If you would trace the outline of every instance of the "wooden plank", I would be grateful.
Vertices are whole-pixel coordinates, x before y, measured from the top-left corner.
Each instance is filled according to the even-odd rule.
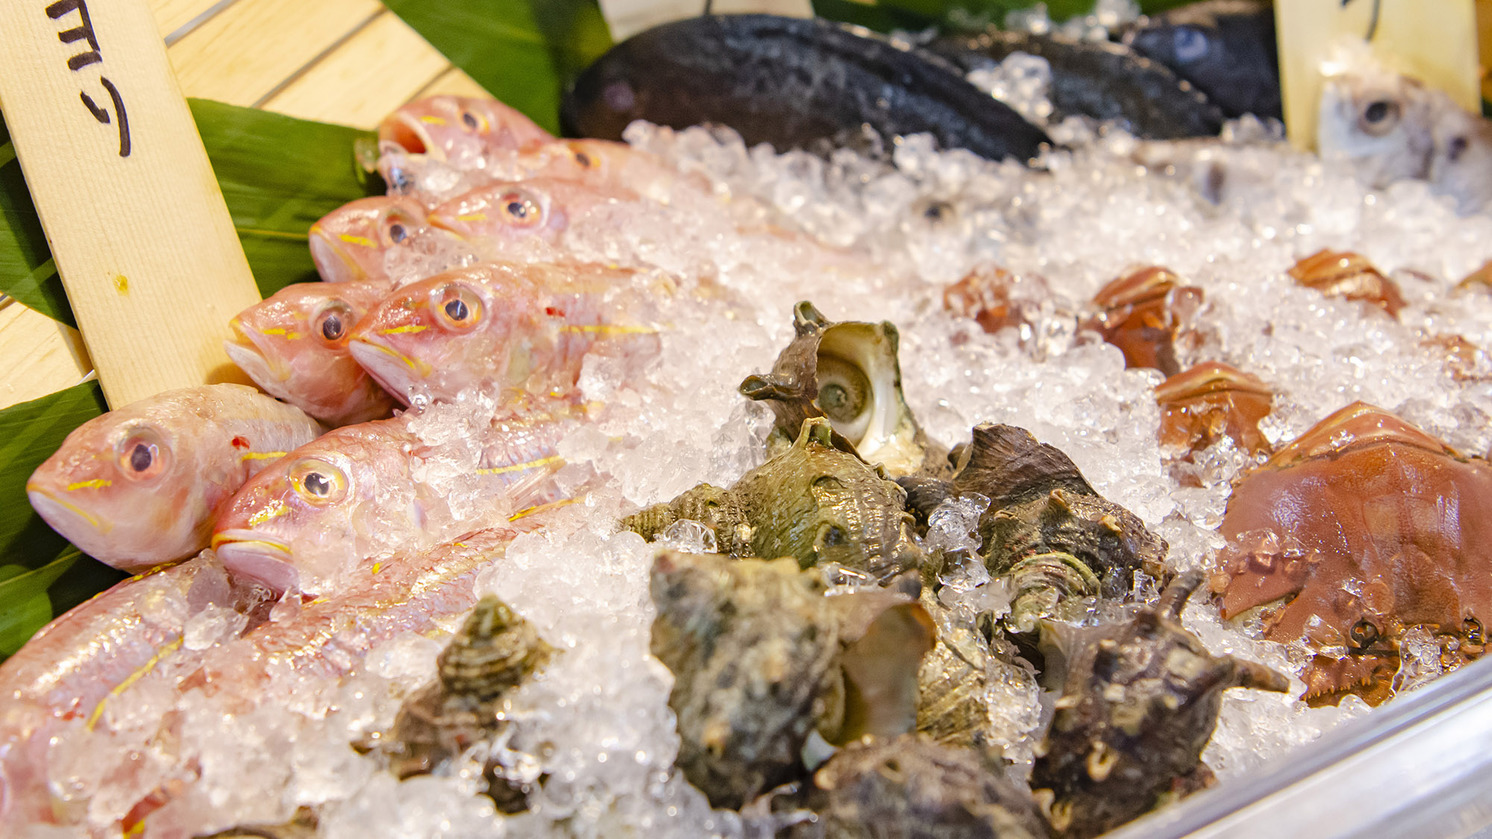
[[[281,91],[264,102],[265,109],[301,118],[335,122],[361,128],[374,128],[389,113],[419,93],[449,67],[449,62],[414,30],[394,14],[384,11],[368,25],[319,61]]]
[[[44,396],[82,381],[93,368],[79,332],[6,298],[0,300],[0,359],[4,359],[7,374],[0,378],[0,409]]]
[[[415,99],[439,95],[447,95],[473,97],[492,97],[484,88],[459,68],[451,67],[410,98]]]
[[[210,381],[247,380],[227,360],[221,344],[229,336],[228,319],[260,298],[191,116],[173,77],[156,24],[144,0],[115,0],[90,6],[77,1],[46,6],[29,3],[0,3],[0,25],[8,61],[0,63],[0,96],[16,150],[74,312],[110,405],[122,405],[167,389]]]
[[[252,107],[368,21],[383,8],[376,0],[239,0],[176,42],[168,51],[184,94]]]
[[[1313,148],[1324,72],[1342,39],[1371,39],[1372,52],[1394,70],[1419,79],[1446,92],[1465,109],[1480,111],[1480,74],[1478,69],[1474,0],[1295,0],[1275,3],[1286,126],[1292,143],[1303,149]]]
[[[148,0],[152,13],[157,23],[157,29],[162,39],[167,38],[212,9],[222,0]]]
[[[701,15],[706,7],[706,0],[599,0],[601,9],[615,41],[620,41],[636,33],[663,23]],[[715,0],[710,6],[712,12],[718,14],[767,13],[788,16],[809,17],[813,14],[810,0]]]

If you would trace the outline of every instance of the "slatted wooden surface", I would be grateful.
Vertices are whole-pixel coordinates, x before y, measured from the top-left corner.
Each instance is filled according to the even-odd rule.
[[[313,119],[371,128],[386,114],[413,98],[437,93],[480,94],[482,89],[376,0],[150,0],[160,33],[185,96],[213,99]],[[0,408],[39,397],[82,381],[92,369],[78,333],[7,299],[0,302],[0,357],[7,371],[0,378]]]

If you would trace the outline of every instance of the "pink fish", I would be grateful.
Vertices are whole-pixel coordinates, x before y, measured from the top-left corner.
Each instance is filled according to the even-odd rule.
[[[86,553],[118,569],[138,571],[195,553],[207,547],[218,510],[251,476],[288,451],[310,442],[323,431],[319,424],[299,410],[243,385],[219,384],[164,392],[92,419],[69,434],[58,451],[35,471],[25,487],[31,504],[54,529]]]
[[[563,249],[558,246],[561,237],[575,221],[597,207],[640,200],[637,194],[629,190],[593,183],[552,178],[534,178],[519,182],[495,182],[468,192],[435,207],[428,216],[431,225],[449,231],[471,245],[484,258],[498,258],[511,254],[529,257],[563,255]]]
[[[335,427],[389,416],[395,402],[358,364],[348,351],[348,338],[354,325],[389,289],[374,281],[342,283],[306,283],[290,285],[235,317],[230,323],[237,339],[224,344],[229,357],[267,392],[305,411],[311,416]]]
[[[368,559],[398,550],[426,547],[457,532],[559,500],[559,492],[550,478],[564,463],[556,452],[556,443],[582,419],[580,410],[562,409],[555,413],[510,418],[439,445],[425,445],[412,426],[420,418],[407,416],[336,429],[292,453],[245,484],[218,518],[211,542],[226,568],[280,591],[298,589],[309,594],[330,593]]]
[[[6,692],[0,706],[0,835],[18,835],[30,824],[78,825],[90,835],[130,835],[144,825],[147,835],[203,835],[238,821],[231,813],[245,802],[210,799],[194,785],[200,777],[237,771],[202,754],[221,747],[222,736],[184,722],[177,709],[189,693],[193,707],[229,717],[251,713],[269,695],[297,688],[299,714],[287,712],[276,718],[281,726],[237,747],[256,762],[272,758],[274,750],[298,739],[294,725],[335,711],[337,681],[364,666],[368,653],[380,644],[409,633],[433,634],[475,603],[474,579],[481,570],[500,561],[517,533],[542,525],[542,514],[507,526],[474,532],[428,550],[396,556],[347,579],[331,597],[283,604],[272,620],[265,620],[263,590],[235,584],[210,553],[152,574],[130,579],[56,620],[0,668]],[[191,638],[186,627],[228,615],[212,638]],[[272,794],[264,800],[266,819],[279,806]],[[170,712],[139,713],[141,708],[163,706]]]
[[[383,120],[378,129],[379,143],[393,143],[407,152],[428,155],[441,160],[474,160],[492,151],[517,151],[554,141],[554,137],[520,112],[496,100],[442,95],[419,100],[405,105]]]
[[[527,263],[490,262],[442,274],[400,289],[375,305],[354,329],[349,345],[354,358],[394,395],[408,404],[417,397],[448,401],[467,388],[483,388],[501,398],[572,398],[585,356],[593,352],[626,355],[644,362],[656,356],[659,348],[658,328],[648,320],[648,309],[658,290],[647,286],[649,274],[585,263]]]
[[[313,260],[322,279],[327,282],[376,281],[392,286],[394,281],[388,268],[390,251],[412,254],[440,251],[443,243],[456,243],[448,235],[430,228],[425,207],[413,198],[397,196],[375,196],[350,202],[318,220],[309,230],[309,244]]]

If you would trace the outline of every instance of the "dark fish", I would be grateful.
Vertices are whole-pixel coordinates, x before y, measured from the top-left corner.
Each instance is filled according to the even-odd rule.
[[[1123,34],[1123,42],[1140,53],[1167,66],[1204,93],[1230,118],[1249,113],[1282,120],[1281,88],[1277,57],[1277,44],[1273,6],[1269,0],[1211,0],[1178,8],[1160,15],[1144,18]]]
[[[1003,60],[1018,51],[1045,59],[1051,67],[1052,80],[1049,94],[1057,119],[1074,114],[1118,123],[1137,136],[1156,140],[1218,135],[1224,121],[1222,112],[1203,95],[1166,67],[1117,44],[1075,40],[1026,32],[991,30],[980,34],[948,37],[932,42],[927,48],[968,72]]]
[[[561,104],[561,124],[566,134],[614,139],[636,118],[679,128],[705,123],[724,124],[738,131],[747,144],[766,142],[781,150],[800,147],[814,152],[864,136],[864,126],[886,139],[928,131],[944,149],[963,148],[993,160],[1011,157],[1024,161],[1036,155],[1049,138],[1014,111],[966,82],[956,70],[933,57],[898,46],[867,31],[819,20],[759,15],[716,15],[685,20],[650,29],[614,47],[576,80]]]

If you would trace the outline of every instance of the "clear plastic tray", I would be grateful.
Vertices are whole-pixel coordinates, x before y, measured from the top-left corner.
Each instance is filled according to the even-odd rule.
[[[1492,838],[1492,656],[1465,667],[1324,735],[1320,740],[1281,757],[1250,778],[1232,780],[1106,835],[1106,839],[1165,839],[1169,837],[1243,837],[1277,839],[1288,837],[1413,837],[1417,839]]]

